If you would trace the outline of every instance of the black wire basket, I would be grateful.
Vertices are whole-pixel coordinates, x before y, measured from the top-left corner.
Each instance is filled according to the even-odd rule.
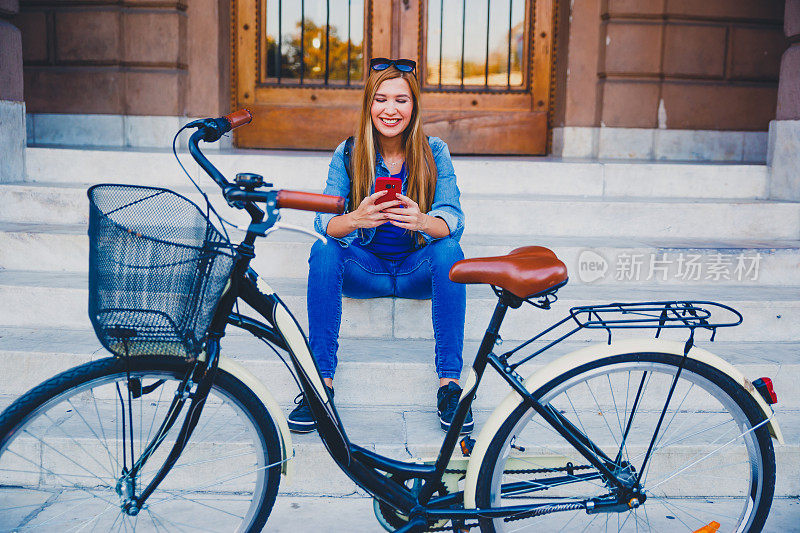
[[[155,354],[194,358],[201,352],[212,316],[230,276],[234,261],[234,252],[230,241],[218,231],[199,207],[186,198],[167,189],[129,185],[95,185],[88,190],[90,205],[89,230],[89,314],[97,336],[105,348],[119,357]]]

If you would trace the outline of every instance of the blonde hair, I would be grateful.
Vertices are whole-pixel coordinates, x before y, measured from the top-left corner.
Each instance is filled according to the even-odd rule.
[[[356,132],[350,171],[351,180],[350,209],[355,209],[371,192],[375,179],[376,154],[379,148],[377,131],[372,123],[371,110],[374,97],[381,84],[388,79],[399,78],[405,79],[411,91],[413,102],[413,109],[410,123],[402,133],[402,143],[408,180],[407,196],[417,203],[422,213],[427,213],[431,208],[436,187],[437,171],[431,148],[423,131],[420,113],[420,91],[419,84],[413,73],[402,72],[392,66],[382,71],[371,70],[365,86],[358,128]]]

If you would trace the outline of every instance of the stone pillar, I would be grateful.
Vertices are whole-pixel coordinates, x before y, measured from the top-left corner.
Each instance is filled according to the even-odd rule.
[[[784,30],[788,45],[781,62],[776,119],[770,123],[768,155],[768,163],[770,170],[770,198],[776,199],[800,201],[800,0],[786,0],[785,9]]]
[[[23,180],[25,173],[25,150],[26,142],[25,105],[23,101],[23,78],[21,32],[6,19],[18,12],[18,0],[0,0],[0,183]]]

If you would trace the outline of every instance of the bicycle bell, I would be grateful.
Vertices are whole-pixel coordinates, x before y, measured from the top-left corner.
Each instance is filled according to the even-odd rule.
[[[246,190],[252,190],[264,186],[272,187],[272,183],[265,183],[263,177],[259,174],[243,172],[244,173],[236,173],[235,180],[236,184]]]

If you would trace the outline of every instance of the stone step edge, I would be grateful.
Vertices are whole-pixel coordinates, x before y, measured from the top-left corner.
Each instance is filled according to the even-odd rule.
[[[391,343],[409,350],[411,359],[394,359],[385,353],[372,357],[368,356],[377,344],[373,339],[347,339],[342,345],[337,380],[338,404],[345,407],[384,406],[407,406],[416,409],[431,405],[437,389],[431,341],[401,340]],[[708,350],[730,363],[750,380],[766,376],[773,380],[779,401],[777,409],[800,409],[800,393],[792,386],[800,377],[800,361],[793,358],[799,343],[764,342],[738,343],[732,342],[698,342],[698,347]],[[92,331],[81,331],[83,349],[69,353],[46,347],[40,349],[34,341],[29,345],[0,350],[0,360],[6,370],[0,378],[0,394],[15,397],[59,373],[86,362],[111,357],[95,340]],[[223,346],[224,354],[242,365],[264,383],[282,405],[293,407],[292,400],[299,389],[280,358],[259,343],[246,346],[238,339]],[[575,350],[604,343],[568,341],[522,365],[519,374],[528,377],[555,359]],[[510,391],[508,385],[494,372],[489,372],[479,391],[476,408],[494,408]],[[466,377],[477,352],[477,342],[468,342],[465,350],[462,378]],[[374,385],[370,380],[372,376],[387,376],[396,384],[389,386]],[[14,338],[12,334],[0,330],[0,335]],[[73,337],[73,345],[79,341]]]
[[[800,205],[798,201],[771,199],[759,197],[739,197],[643,196],[606,195],[602,196],[584,195],[551,194],[535,192],[529,193],[497,193],[496,189],[491,192],[462,192],[461,201],[527,202],[552,203],[620,204],[626,205],[655,204],[681,205],[688,207],[700,205]],[[4,189],[20,191],[28,190],[33,192],[59,190],[78,190],[82,192],[96,183],[85,182],[15,181],[0,184],[0,192]],[[188,197],[193,201],[201,196],[191,184],[184,186],[162,187]],[[224,204],[224,201],[213,186],[201,186],[214,204]],[[322,192],[322,187],[294,187],[288,184],[276,184],[276,188],[282,188],[313,192]],[[128,185],[111,180],[103,183]]]
[[[659,250],[689,250],[705,252],[749,250],[800,251],[800,239],[741,239],[715,241],[708,239],[693,238],[677,240],[671,238],[663,239],[630,238],[610,236],[594,236],[585,238],[543,235],[474,234],[465,233],[460,240],[461,246],[508,248],[508,251],[525,243],[543,243],[550,248],[617,248],[621,249],[644,248],[651,248]],[[56,238],[64,236],[71,238],[80,237],[87,239],[88,224],[62,224],[38,222],[22,222],[0,221],[0,234],[47,235]],[[299,236],[292,233],[279,233],[258,242],[269,245],[305,245],[310,247],[314,242],[311,237]]]
[[[773,301],[792,302],[800,300],[800,286],[750,285],[740,287],[710,283],[683,286],[678,284],[656,284],[630,281],[623,291],[621,286],[596,284],[569,285],[559,290],[560,301],[570,301],[605,300],[613,300],[617,302],[632,302],[642,298],[651,299],[655,297],[667,300],[722,298],[727,301]],[[88,292],[88,279],[86,271],[42,271],[8,270],[0,269],[0,288],[30,288]],[[304,278],[272,277],[264,277],[265,281],[276,290],[279,295],[305,297],[307,283]],[[490,286],[483,284],[467,284],[467,300],[497,300]],[[366,300],[388,300],[409,301],[409,299],[396,297],[379,297]],[[666,293],[663,297],[656,293]],[[559,309],[566,310],[562,305]]]
[[[478,189],[484,192],[492,189],[484,177],[498,167],[513,167],[493,180],[505,181],[503,188],[515,190],[526,189],[580,191],[584,194],[604,195],[609,191],[621,192],[623,196],[651,196],[658,191],[666,191],[669,196],[674,195],[676,182],[689,189],[685,197],[718,195],[720,180],[726,185],[724,189],[727,196],[746,197],[766,197],[767,165],[758,163],[722,163],[655,161],[609,161],[524,157],[490,157],[456,156],[452,160],[463,191]],[[160,175],[158,183],[163,183],[163,174],[184,180],[171,152],[167,150],[100,149],[77,147],[30,147],[28,151],[28,176],[33,179],[52,172],[55,166],[69,177],[60,180],[70,180],[81,165],[63,166],[65,160],[93,159],[92,170],[98,166],[106,171],[141,179],[141,173],[132,175],[129,170],[131,158],[150,159],[148,168],[157,168]],[[209,151],[208,156],[226,174],[253,169],[244,168],[251,161],[262,161],[259,167],[271,168],[270,180],[280,182],[280,173],[314,187],[321,187],[322,179],[315,179],[317,174],[324,178],[331,156],[331,151],[263,151],[235,149]],[[178,155],[187,163],[195,176],[203,177],[203,173],[194,164],[187,152],[181,151]],[[647,187],[628,187],[629,183],[646,172],[650,179]],[[509,177],[528,172],[532,177],[530,181],[511,181]],[[708,176],[709,172],[719,174],[721,169],[725,170],[721,176]],[[703,188],[703,177],[710,178]]]

